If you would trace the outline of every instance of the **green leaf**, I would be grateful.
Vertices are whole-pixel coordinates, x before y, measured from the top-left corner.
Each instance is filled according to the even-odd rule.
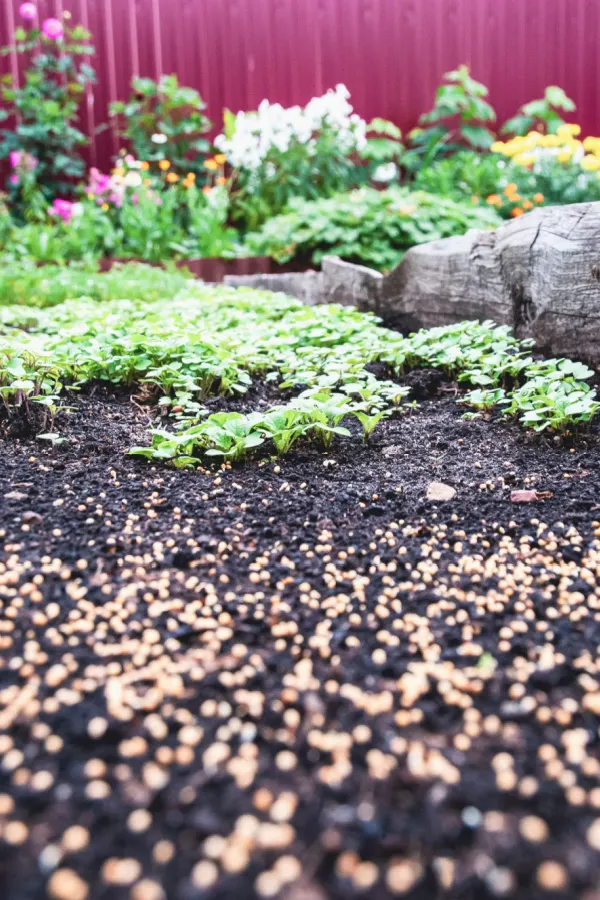
[[[480,126],[466,125],[461,125],[460,131],[464,138],[474,147],[484,149],[489,148],[494,141],[494,134],[486,128]]]

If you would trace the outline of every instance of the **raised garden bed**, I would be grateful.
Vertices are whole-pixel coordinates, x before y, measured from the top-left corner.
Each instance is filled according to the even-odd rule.
[[[69,361],[62,338],[84,321],[92,336],[81,340],[76,376],[87,384],[60,399],[75,410],[56,413],[53,425],[63,442],[52,445],[35,437],[51,412],[24,402],[3,415],[0,466],[1,597],[0,630],[0,880],[5,900],[172,900],[281,897],[290,900],[477,898],[595,898],[600,855],[598,716],[600,505],[597,488],[600,453],[599,417],[538,435],[491,409],[468,421],[456,399],[466,387],[441,368],[464,374],[467,349],[475,350],[472,376],[523,360],[525,382],[537,371],[508,334],[470,325],[457,356],[439,334],[404,340],[350,311],[308,310],[279,297],[220,300],[219,293],[195,284],[191,297],[144,304],[137,320],[128,318],[135,303],[62,308],[13,311],[32,347],[39,323],[58,338],[50,353],[58,369]],[[362,420],[348,416],[326,452],[316,430],[305,430],[289,454],[274,458],[272,445],[251,445],[243,463],[202,455],[218,441],[203,431],[192,470],[178,470],[157,453],[150,462],[126,454],[133,445],[149,449],[148,427],[155,422],[166,371],[118,387],[83,377],[97,366],[124,380],[135,367],[150,369],[168,346],[197,376],[203,360],[208,386],[200,425],[220,410],[262,414],[298,392],[265,376],[275,358],[289,377],[295,346],[305,365],[330,364],[364,353],[360,389],[402,390],[403,414],[382,419],[367,443],[361,439]],[[255,377],[243,396],[214,396],[213,351],[229,385],[242,358]],[[547,362],[565,381],[588,372]],[[504,378],[508,395],[522,397],[515,374]],[[416,355],[437,365],[410,369]],[[393,346],[396,365],[380,361]]]
[[[178,268],[189,270],[199,280],[212,283],[219,283],[229,276],[250,276],[266,274],[276,274],[297,271],[305,271],[311,266],[299,263],[279,264],[269,257],[243,257],[228,259],[216,258],[184,259],[174,261],[174,265]],[[106,258],[99,261],[99,271],[104,272],[110,271],[115,265],[127,263],[141,263],[158,266],[162,268],[168,267],[169,263],[148,263],[142,260]]]
[[[535,898],[584,896],[597,879],[597,706],[592,665],[600,638],[594,570],[598,565],[600,514],[595,475],[600,464],[598,427],[573,447],[529,438],[518,426],[462,419],[449,385],[427,371],[409,379],[420,408],[409,416],[383,424],[368,448],[350,440],[328,455],[307,448],[279,462],[191,474],[148,465],[123,453],[147,428],[147,415],[124,394],[94,388],[81,397],[64,430],[68,443],[50,450],[24,435],[5,441],[0,470],[5,610],[15,610],[3,634],[4,686],[4,724],[12,725],[0,783],[5,837],[21,835],[14,822],[29,823],[24,843],[2,843],[1,875],[5,900],[40,896],[54,869],[74,871],[92,898],[129,896],[114,872],[164,884],[168,896],[261,897],[290,876],[290,898],[495,897]],[[431,481],[442,481],[457,489],[453,500],[439,504],[425,499]],[[549,497],[535,505],[514,505],[509,498],[514,488],[535,488]]]

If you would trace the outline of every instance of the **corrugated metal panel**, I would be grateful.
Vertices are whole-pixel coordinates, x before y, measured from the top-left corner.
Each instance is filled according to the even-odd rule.
[[[368,118],[379,115],[395,120],[405,131],[413,127],[420,113],[429,108],[443,72],[464,62],[470,64],[474,75],[490,87],[491,100],[503,121],[523,102],[541,95],[546,84],[559,83],[578,104],[577,118],[586,133],[600,133],[600,2],[594,0],[425,0],[37,0],[41,18],[67,10],[93,32],[97,52],[95,60],[99,83],[82,109],[82,127],[92,137],[91,160],[105,166],[118,147],[118,138],[109,131],[94,133],[99,124],[106,121],[108,102],[126,97],[131,76],[177,72],[182,82],[196,87],[208,103],[210,116],[218,128],[223,106],[236,110],[255,108],[263,97],[286,104],[301,103],[341,81],[349,85],[357,111]],[[0,0],[0,44],[7,44],[18,19],[19,0]],[[18,75],[16,58],[10,55],[0,60],[0,70]]]

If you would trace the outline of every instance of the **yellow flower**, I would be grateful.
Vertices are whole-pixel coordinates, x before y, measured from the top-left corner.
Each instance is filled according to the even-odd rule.
[[[108,211],[109,207],[110,206],[106,203],[103,203],[101,207],[102,211]]]
[[[598,157],[591,155],[586,155],[581,161],[581,168],[586,171],[593,172],[600,170],[600,160]]]
[[[195,183],[196,177],[195,173],[191,172],[187,174],[186,178],[191,181]]]
[[[146,178],[143,183],[144,183],[145,186],[149,186],[152,183],[150,178]]]
[[[215,159],[207,159],[204,163],[204,168],[208,169],[206,170],[214,171],[218,169],[218,165]]]
[[[561,138],[565,139],[571,137],[577,137],[581,132],[581,127],[576,124],[562,124],[557,130],[556,134]]]
[[[159,161],[159,167],[162,171],[166,171],[170,168],[171,164],[169,160],[164,159]]]
[[[506,146],[505,142],[497,141],[491,145],[490,150],[493,152],[503,154]]]
[[[543,142],[543,146],[554,148],[558,148],[562,145],[563,141],[557,134],[550,134],[545,136]]]
[[[582,144],[583,147],[586,152],[597,152],[600,148],[600,138],[591,136],[587,136],[584,140]]]
[[[529,166],[534,164],[536,156],[532,153],[520,153],[514,157],[514,162],[520,165],[525,166]]]
[[[558,153],[556,157],[557,162],[562,164],[571,162],[572,152],[569,148],[565,148]]]
[[[122,177],[125,173],[125,169],[123,167],[119,166],[120,167],[116,167],[112,170],[112,174],[118,177]]]
[[[226,156],[223,154],[216,154],[214,157],[215,162],[219,165],[221,166],[225,164],[226,162]]]
[[[148,171],[150,168],[150,164],[146,161],[142,161],[140,165],[140,169],[143,171]]]
[[[172,172],[171,172],[167,174],[166,179],[169,183],[173,183],[173,184],[179,181],[179,177],[176,173]]]

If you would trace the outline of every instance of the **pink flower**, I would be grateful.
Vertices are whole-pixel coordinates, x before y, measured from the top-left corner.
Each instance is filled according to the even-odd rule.
[[[19,179],[17,175],[15,174],[14,174],[10,176],[9,181],[11,184],[16,185],[19,183]]]
[[[64,30],[62,23],[57,18],[48,18],[42,23],[41,30],[43,35],[49,40],[57,41],[63,38]]]
[[[20,6],[19,10],[19,14],[22,19],[29,22],[34,21],[37,17],[37,8],[34,2],[23,2]]]
[[[70,201],[59,198],[56,198],[53,203],[50,214],[62,218],[65,223],[68,223],[71,219],[74,213],[74,208],[75,204]]]
[[[18,168],[25,171],[33,171],[39,166],[39,160],[31,154],[23,151],[12,151],[9,155],[10,166],[15,169]]]

